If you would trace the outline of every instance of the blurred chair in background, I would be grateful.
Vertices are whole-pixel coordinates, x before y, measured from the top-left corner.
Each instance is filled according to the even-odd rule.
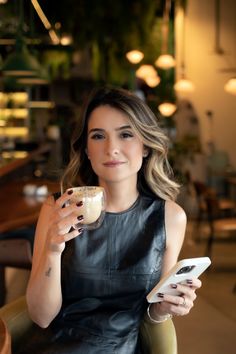
[[[201,238],[201,232],[200,228],[203,221],[207,221],[211,230],[212,226],[212,222],[211,221],[213,216],[212,214],[213,210],[211,208],[213,201],[213,199],[217,201],[216,203],[217,207],[217,216],[216,213],[216,209],[214,212],[214,219],[219,218],[226,218],[233,217],[236,212],[236,202],[228,198],[218,197],[215,189],[208,187],[205,183],[198,181],[192,181],[195,190],[198,207],[197,220],[196,230],[197,235],[194,239],[198,242]],[[212,203],[209,201],[212,200]]]
[[[11,267],[25,269],[31,269],[32,253],[32,247],[31,243],[28,239],[22,238],[6,238],[0,240],[0,306],[4,305],[6,298],[6,290],[5,267]]]
[[[235,203],[233,209],[227,209],[231,213],[226,213],[226,209],[221,209],[221,200],[219,199],[214,191],[205,195],[205,200],[207,211],[207,215],[210,231],[210,233],[207,241],[206,254],[207,256],[211,257],[212,253],[213,243],[217,241],[222,242],[236,242],[236,226],[235,207]]]

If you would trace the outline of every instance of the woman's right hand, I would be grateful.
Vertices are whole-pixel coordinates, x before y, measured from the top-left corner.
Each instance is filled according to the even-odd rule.
[[[84,219],[80,212],[81,203],[76,204],[75,202],[71,204],[67,203],[71,198],[73,192],[70,189],[55,201],[54,208],[50,222],[47,234],[47,244],[49,252],[57,253],[61,254],[65,247],[65,242],[66,242],[78,236],[83,232],[83,228],[75,229],[71,227]]]

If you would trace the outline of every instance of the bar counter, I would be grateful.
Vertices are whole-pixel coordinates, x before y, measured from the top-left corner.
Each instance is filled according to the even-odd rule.
[[[28,164],[30,162],[36,157],[48,152],[51,150],[51,145],[46,143],[32,151],[6,151],[1,153],[0,166],[0,177],[2,177],[19,168],[23,166]]]

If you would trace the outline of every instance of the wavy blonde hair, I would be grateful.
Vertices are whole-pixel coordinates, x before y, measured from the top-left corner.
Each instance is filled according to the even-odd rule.
[[[98,179],[92,168],[86,153],[88,121],[93,110],[100,106],[108,105],[126,114],[135,133],[139,136],[147,150],[149,154],[143,159],[143,163],[138,175],[138,183],[137,187],[140,193],[149,193],[154,194],[165,200],[175,200],[179,191],[179,185],[173,178],[173,172],[167,158],[169,142],[167,137],[160,128],[156,117],[145,102],[130,92],[122,89],[106,87],[102,87],[93,92],[86,105],[81,119],[78,123],[78,125],[73,134],[71,146],[71,159],[61,179],[62,190],[75,186],[81,185],[98,185]]]

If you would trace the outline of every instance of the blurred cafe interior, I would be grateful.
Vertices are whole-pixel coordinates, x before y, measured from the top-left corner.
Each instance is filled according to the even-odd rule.
[[[117,1],[105,0],[0,0],[0,306],[6,305],[24,295],[30,270],[35,225],[42,203],[49,194],[58,191],[61,173],[70,156],[70,139],[75,120],[79,117],[83,103],[93,88],[103,84],[108,84],[129,89],[146,101],[159,118],[160,123],[170,139],[170,160],[175,173],[182,186],[178,202],[186,211],[188,218],[187,233],[180,258],[210,256],[212,261],[211,269],[202,276],[203,284],[193,311],[187,317],[174,319],[178,340],[179,354],[235,354],[236,306],[236,64],[236,2],[232,0],[121,0]],[[0,336],[0,353],[10,353],[1,351],[1,333]]]

